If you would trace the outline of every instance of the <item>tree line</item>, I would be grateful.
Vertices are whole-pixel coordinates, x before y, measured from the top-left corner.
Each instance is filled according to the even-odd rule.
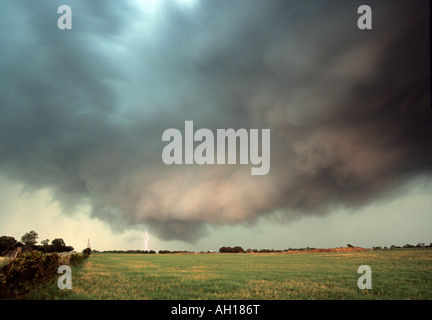
[[[22,248],[22,252],[34,251],[34,250],[46,253],[63,252],[69,252],[75,249],[71,246],[67,246],[62,238],[56,238],[50,242],[48,238],[41,241],[40,245],[37,244],[38,233],[33,230],[26,233],[21,237],[21,241],[16,240],[14,237],[5,235],[0,237],[0,256],[13,254],[18,248]]]
[[[224,246],[219,249],[220,254],[221,253],[272,253],[292,251],[307,251],[317,249],[312,247],[298,248],[290,248],[282,250],[278,249],[253,249],[249,248],[245,250],[240,246],[231,247],[227,246]],[[432,247],[432,243],[425,245],[425,243],[419,243],[416,245],[407,244],[403,246],[392,245],[389,247],[374,246],[372,250],[390,250],[394,249],[415,248],[423,248]],[[347,247],[351,248],[356,246],[351,245],[347,243]]]
[[[373,249],[376,250],[389,250],[393,249],[410,248],[421,248],[426,247],[424,248],[431,247],[432,247],[432,243],[431,242],[428,246],[424,243],[419,243],[416,245],[406,244],[403,246],[398,246],[392,245],[389,247],[383,246],[385,247],[378,246],[374,246]]]
[[[249,248],[245,250],[240,246],[236,246],[232,247],[228,246],[224,246],[219,249],[220,254],[221,253],[269,253],[273,253],[291,251],[299,251],[312,250],[317,248],[305,247],[307,248],[290,248],[282,250],[278,249],[259,249],[261,250]]]
[[[94,253],[115,253],[138,254],[156,254],[156,251],[152,250],[105,250],[103,251],[93,250]],[[185,253],[193,253],[195,252],[187,251],[181,251],[159,250],[158,253],[160,254],[164,254]]]
[[[94,253],[119,253],[136,254],[155,254],[157,253],[153,250],[107,250],[103,251],[93,250]]]
[[[278,253],[292,251],[306,251],[318,249],[313,247],[296,248],[278,249],[255,249],[249,248],[245,250],[240,246],[236,246],[232,247],[228,246],[224,246],[219,249],[219,253]],[[394,249],[415,248],[423,248],[432,247],[432,243],[426,246],[424,243],[419,243],[416,245],[412,245],[408,244],[401,246],[392,245],[389,247],[373,247],[372,250],[390,250]],[[108,253],[116,253],[139,254],[156,254],[157,251],[151,250],[148,251],[144,250],[107,250],[103,251],[93,250],[93,252]],[[192,251],[172,250],[159,250],[157,253],[159,254],[192,253],[196,253]],[[352,248],[356,246],[350,244],[346,244],[348,248]],[[202,251],[199,253],[215,253],[212,251],[208,251],[206,252]]]

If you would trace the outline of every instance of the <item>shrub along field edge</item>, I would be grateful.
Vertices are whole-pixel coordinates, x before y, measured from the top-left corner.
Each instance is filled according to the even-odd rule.
[[[60,255],[56,253],[46,254],[36,250],[25,253],[20,253],[10,262],[0,267],[0,299],[11,300],[17,300],[26,299],[34,291],[50,282],[57,274],[58,266],[67,265],[76,266],[89,257],[91,251],[86,249],[81,253],[75,253],[64,255]]]

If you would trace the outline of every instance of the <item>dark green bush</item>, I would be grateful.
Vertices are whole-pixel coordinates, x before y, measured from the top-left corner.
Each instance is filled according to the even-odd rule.
[[[50,279],[55,275],[60,264],[59,254],[44,254],[38,251],[32,251],[24,254],[20,254],[12,261],[0,269],[0,299],[24,299],[29,292]]]
[[[76,265],[80,263],[83,259],[83,257],[79,254],[75,253],[70,255],[69,264],[72,265]]]
[[[70,255],[69,262],[70,265],[74,266],[80,264],[83,260],[88,258],[89,256],[89,255],[86,251],[84,249],[82,254],[75,253]]]
[[[87,255],[88,257],[91,253],[91,249],[89,248],[87,248],[83,250],[83,254]]]

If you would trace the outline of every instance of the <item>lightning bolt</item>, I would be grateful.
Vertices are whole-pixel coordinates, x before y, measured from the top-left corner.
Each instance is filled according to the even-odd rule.
[[[145,251],[148,251],[148,238],[149,238],[147,230],[144,232],[146,233],[145,246]]]

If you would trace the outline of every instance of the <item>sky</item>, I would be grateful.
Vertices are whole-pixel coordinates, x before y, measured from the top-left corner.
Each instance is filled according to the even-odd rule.
[[[0,235],[12,236],[19,240],[24,233],[34,229],[39,235],[39,240],[60,238],[79,251],[85,248],[89,238],[92,249],[144,249],[146,230],[149,234],[148,249],[204,251],[239,245],[245,248],[267,248],[336,247],[351,244],[365,247],[432,243],[432,110],[430,106],[429,10],[427,1],[367,1],[372,10],[372,30],[360,30],[357,25],[361,1],[219,0],[143,0],[107,1],[5,0],[0,2]],[[185,121],[193,121],[194,129],[271,129],[270,170],[267,175],[251,175],[251,164],[165,165],[161,153],[167,144],[161,136],[170,127],[185,132]],[[57,25],[60,5],[70,5],[72,12],[72,29],[60,30]]]

